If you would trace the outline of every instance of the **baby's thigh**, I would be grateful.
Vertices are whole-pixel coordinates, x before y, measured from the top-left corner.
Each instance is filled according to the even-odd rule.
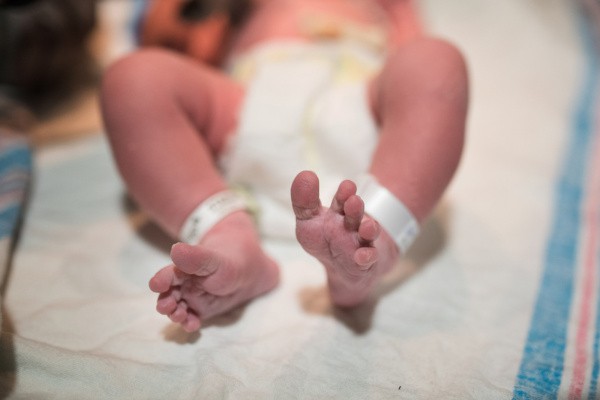
[[[129,115],[143,114],[145,118],[154,120],[158,124],[174,127],[180,124],[191,124],[202,135],[213,152],[219,154],[225,142],[226,135],[234,130],[238,113],[243,97],[244,91],[242,87],[220,71],[183,55],[160,49],[146,49],[128,55],[111,66],[103,77],[102,92],[103,103],[107,106],[109,119],[122,114],[123,108],[140,111]]]

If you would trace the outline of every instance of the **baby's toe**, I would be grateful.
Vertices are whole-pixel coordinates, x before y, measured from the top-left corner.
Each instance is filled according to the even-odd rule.
[[[352,196],[356,194],[357,189],[355,184],[352,181],[346,180],[340,183],[332,201],[330,209],[337,213],[343,213],[345,204],[348,199]]]
[[[319,213],[321,206],[319,195],[319,181],[317,175],[310,171],[302,171],[297,175],[292,184],[291,189],[291,198],[294,212],[298,220],[305,220],[310,219]]]
[[[199,330],[201,326],[201,322],[199,318],[195,313],[189,312],[185,321],[181,324],[183,328],[185,331],[190,333],[195,332]]]
[[[152,291],[156,293],[163,293],[168,291],[171,287],[179,285],[182,283],[182,279],[176,272],[174,265],[170,265],[160,270],[151,278],[149,282],[149,286]]]
[[[344,225],[346,229],[353,231],[358,231],[361,224],[362,219],[364,215],[364,204],[362,200],[359,196],[353,195],[348,198],[348,199],[344,204]]]
[[[376,262],[378,258],[378,254],[377,250],[373,247],[361,247],[355,251],[354,256],[354,260],[361,270],[367,270],[371,268]]]
[[[169,317],[172,321],[176,323],[180,323],[184,322],[187,318],[188,314],[187,307],[187,303],[186,305],[185,301],[180,301],[177,306],[175,310]]]
[[[168,293],[164,293],[159,296],[157,302],[156,309],[160,314],[167,315],[171,315],[176,310],[178,306],[178,302],[175,297]]]
[[[359,236],[363,242],[370,243],[376,240],[380,233],[381,229],[379,223],[371,218],[367,216],[365,216],[362,221],[358,230]]]

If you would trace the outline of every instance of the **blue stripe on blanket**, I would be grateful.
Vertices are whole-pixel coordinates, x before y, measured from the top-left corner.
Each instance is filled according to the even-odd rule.
[[[593,120],[597,102],[596,93],[600,72],[592,34],[587,25],[582,22],[582,35],[587,58],[587,69],[580,97],[572,123],[572,134],[557,187],[552,230],[547,246],[543,276],[520,368],[513,392],[514,399],[548,398],[556,398],[560,386],[563,369],[570,309],[573,295],[574,276],[581,219],[580,208],[586,176],[586,170],[593,129]]]
[[[27,188],[30,178],[32,161],[29,147],[27,143],[24,139],[10,135],[4,135],[0,130],[0,239],[13,235],[15,231],[24,202]]]
[[[129,23],[129,30],[131,35],[134,40],[135,45],[140,45],[141,26],[147,10],[148,6],[148,0],[134,0],[132,16]]]
[[[598,296],[597,301],[595,325],[594,327],[595,331],[594,339],[592,349],[593,360],[592,363],[592,368],[590,378],[590,385],[588,395],[588,400],[593,400],[598,398],[598,379],[600,372],[600,296]],[[595,7],[594,11],[595,19],[592,23],[595,28],[596,38],[595,48],[596,52],[596,63],[600,64],[598,57],[600,53],[600,4],[596,3],[588,3],[588,7]],[[600,69],[599,65],[595,66]],[[598,274],[599,279],[600,281],[600,274]],[[596,109],[600,109],[597,105]]]

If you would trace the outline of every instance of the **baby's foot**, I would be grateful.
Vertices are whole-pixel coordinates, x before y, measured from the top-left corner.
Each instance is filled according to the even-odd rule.
[[[179,323],[188,332],[196,332],[207,319],[224,313],[274,288],[278,282],[279,272],[276,263],[263,252],[249,216],[243,212],[236,212],[219,222],[203,239],[199,245],[194,246],[182,243],[175,244],[171,251],[172,264],[160,270],[149,282],[150,289],[159,294],[156,311],[167,316],[174,322]]]
[[[291,192],[292,202],[297,223],[296,228],[297,239],[305,250],[319,260],[325,267],[331,299],[334,304],[341,306],[355,306],[366,300],[374,287],[385,273],[389,271],[399,255],[397,247],[387,233],[381,229],[378,223],[364,214],[364,204],[361,198],[356,195],[356,185],[350,181],[344,181],[340,184],[329,209],[321,206],[319,195],[319,180],[313,172],[305,171],[297,175],[292,185]]]

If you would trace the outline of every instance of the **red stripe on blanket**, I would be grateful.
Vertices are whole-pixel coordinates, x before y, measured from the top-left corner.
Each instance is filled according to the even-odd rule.
[[[595,319],[595,305],[597,301],[597,275],[599,232],[599,216],[598,209],[600,202],[600,137],[599,120],[600,116],[596,116],[596,127],[594,137],[594,150],[591,157],[592,163],[587,185],[586,200],[584,204],[585,228],[585,239],[582,248],[582,267],[580,275],[581,301],[577,316],[578,318],[575,334],[574,364],[569,391],[569,399],[581,399],[584,391],[588,366],[592,367],[589,359]]]

